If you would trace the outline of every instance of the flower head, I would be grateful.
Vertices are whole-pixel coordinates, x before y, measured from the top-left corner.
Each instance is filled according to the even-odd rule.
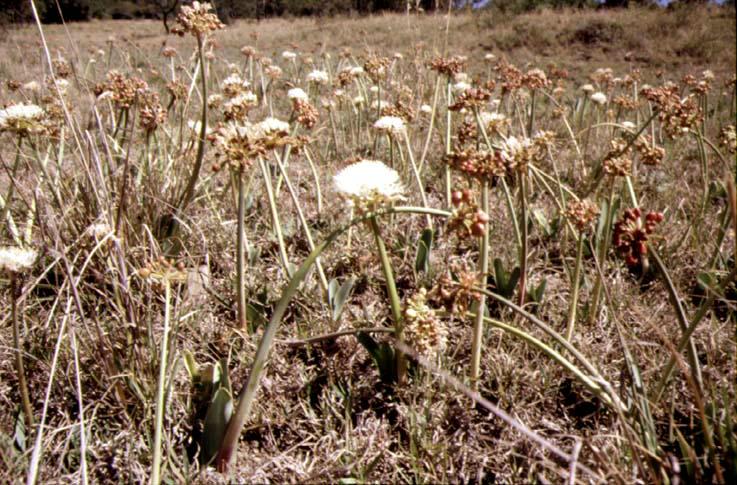
[[[209,2],[201,3],[195,0],[191,6],[182,6],[179,14],[177,20],[181,27],[179,30],[182,36],[186,31],[197,37],[202,37],[214,31],[224,28],[224,24],[219,19],[216,13],[211,13],[212,6]]]
[[[373,128],[378,131],[393,135],[399,135],[405,133],[406,129],[405,123],[403,119],[395,116],[383,116],[374,123]]]
[[[45,128],[43,122],[46,116],[44,110],[35,104],[14,104],[5,109],[0,110],[0,131],[5,131],[14,132],[22,135],[26,135],[30,133],[36,133],[43,132]]]
[[[380,161],[370,160],[363,160],[346,167],[333,177],[336,188],[341,195],[360,208],[370,209],[380,205],[403,199],[404,187],[397,172]]]
[[[297,56],[297,54],[291,51],[286,51],[282,52],[282,58],[289,60],[295,59]]]
[[[233,73],[223,80],[221,87],[222,90],[227,97],[231,98],[235,97],[240,94],[247,90],[250,84],[247,80],[243,80],[237,73]]]
[[[259,130],[265,135],[269,136],[275,134],[287,134],[289,131],[289,123],[283,121],[273,117],[268,117],[261,122],[257,125]]]
[[[19,273],[32,267],[37,257],[37,252],[32,249],[26,249],[18,247],[0,247],[0,270],[7,271],[13,273]]]
[[[308,101],[308,96],[306,92],[302,89],[298,87],[294,87],[296,88],[289,89],[287,93],[287,97],[291,100],[295,100]]]
[[[591,100],[595,103],[599,105],[603,105],[607,103],[607,97],[604,93],[600,92],[596,92],[591,95]]]
[[[584,84],[580,89],[585,93],[591,93],[595,90],[594,89],[593,85],[589,84]]]
[[[420,355],[428,355],[435,351],[439,351],[444,347],[447,330],[443,324],[442,320],[437,316],[435,311],[427,304],[427,291],[422,287],[418,292],[408,299],[404,313],[406,321],[406,335],[407,341]]]
[[[324,71],[320,70],[314,70],[308,74],[306,78],[307,82],[312,82],[318,84],[326,84],[329,80],[328,74]]]

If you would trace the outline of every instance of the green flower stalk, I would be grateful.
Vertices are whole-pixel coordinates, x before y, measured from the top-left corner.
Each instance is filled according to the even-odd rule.
[[[181,25],[174,28],[173,32],[183,35],[188,32],[195,37],[197,41],[202,97],[202,107],[200,121],[200,129],[197,152],[194,165],[187,184],[177,204],[175,213],[180,214],[185,210],[194,198],[196,185],[198,180],[204,157],[205,147],[205,139],[207,132],[207,73],[204,49],[209,34],[217,30],[224,28],[224,24],[219,20],[216,13],[210,12],[212,6],[208,3],[201,3],[196,2],[191,6],[182,6],[176,21]]]
[[[347,167],[334,177],[335,184],[338,191],[360,214],[372,214],[381,207],[403,199],[404,188],[396,171],[386,166],[383,162],[371,160],[364,160]],[[373,234],[380,258],[395,327],[395,336],[398,342],[403,342],[403,330],[401,305],[395,282],[391,264],[376,216],[372,215],[368,219],[369,226]],[[397,351],[397,382],[402,386],[406,381],[406,374],[407,366],[405,356]]]
[[[23,273],[32,267],[38,254],[34,250],[15,247],[0,248],[0,272],[7,272],[10,277],[11,302],[11,317],[13,333],[13,342],[15,353],[15,363],[22,408],[27,429],[31,428],[34,424],[34,418],[25,374],[23,358],[23,351],[20,339],[20,331],[17,305],[21,290],[18,284]]]
[[[583,263],[583,251],[585,244],[585,235],[598,214],[598,207],[590,201],[574,201],[569,202],[566,212],[566,216],[573,226],[577,227],[578,233],[576,259],[574,272],[572,280],[572,285],[569,310],[567,318],[567,325],[565,338],[569,342],[573,335],[576,319],[581,275]]]

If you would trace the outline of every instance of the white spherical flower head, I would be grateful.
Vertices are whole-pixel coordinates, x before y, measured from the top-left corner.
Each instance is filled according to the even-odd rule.
[[[519,139],[513,136],[510,136],[503,141],[502,146],[502,156],[509,161],[517,161],[518,158],[524,154],[525,150],[531,147],[533,143],[529,138],[525,138]]]
[[[369,89],[370,92],[373,93],[378,93],[379,89],[378,86],[371,86]]]
[[[456,92],[461,93],[471,88],[471,86],[468,82],[462,81],[460,81],[453,85],[453,90]]]
[[[296,58],[297,56],[297,54],[291,51],[285,51],[283,52],[282,53],[282,57],[287,60],[291,60]]]
[[[423,104],[420,108],[420,112],[427,114],[433,113],[432,112],[432,108],[431,106],[427,104]]]
[[[324,84],[328,83],[329,79],[327,72],[320,70],[314,70],[308,74],[306,78],[307,81],[318,84]]]
[[[0,247],[0,270],[15,273],[19,273],[32,267],[37,257],[37,252],[32,249],[26,249],[18,247]]]
[[[363,96],[359,95],[353,98],[353,104],[356,105],[361,105],[365,103],[365,100]]]
[[[483,124],[486,125],[494,124],[503,122],[507,118],[503,114],[496,112],[488,112],[484,111],[478,114]]]
[[[595,90],[594,89],[593,85],[589,84],[585,84],[580,88],[583,92],[587,93],[591,93]]]
[[[40,91],[41,87],[39,83],[36,81],[31,81],[27,83],[26,83],[22,86],[23,90],[31,92],[36,92]]]
[[[308,102],[308,96],[306,92],[302,89],[298,87],[294,87],[296,88],[289,89],[287,93],[287,97],[291,100],[298,100]]]
[[[241,78],[237,73],[235,73],[230,75],[222,81],[221,88],[224,91],[232,90],[236,91],[245,89],[250,86],[250,82]]]
[[[633,122],[627,121],[623,121],[622,124],[623,127],[629,130],[633,130],[637,127],[636,126]]]
[[[591,100],[595,103],[599,105],[603,105],[607,103],[607,97],[604,93],[600,92],[595,93],[591,95]]]
[[[42,122],[45,116],[44,110],[40,107],[34,104],[14,104],[5,109],[0,110],[0,131],[11,131],[24,134],[38,132],[42,132],[44,129]]]
[[[258,124],[258,129],[265,135],[271,135],[281,133],[285,134],[289,132],[289,125],[288,123],[273,117],[268,117]]]
[[[403,119],[395,116],[383,116],[374,123],[373,128],[378,131],[394,135],[400,135],[406,132],[406,128],[405,123]]]
[[[350,204],[369,209],[379,205],[403,199],[404,188],[398,172],[379,161],[371,160],[363,160],[345,168],[333,177],[337,191],[348,200]]]
[[[69,81],[65,79],[59,79],[55,81],[55,84],[59,91],[63,94],[68,90],[69,86]]]
[[[350,68],[350,74],[354,76],[359,76],[364,73],[364,71],[363,67],[359,66],[355,66],[357,67]]]

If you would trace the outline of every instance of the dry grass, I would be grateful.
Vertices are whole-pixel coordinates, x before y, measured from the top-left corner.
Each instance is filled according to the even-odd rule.
[[[166,107],[170,65],[160,53],[163,45],[176,47],[176,76],[189,84],[197,59],[193,37],[163,36],[161,23],[117,21],[43,27],[52,56],[66,57],[72,68],[66,100],[71,120],[62,117],[63,134],[23,140],[20,170],[10,178],[18,138],[2,132],[0,196],[14,186],[10,215],[23,231],[27,226],[40,256],[20,295],[23,354],[36,423],[47,406],[38,482],[147,482],[152,466],[155,406],[165,302],[163,288],[140,276],[139,270],[164,254],[183,264],[186,281],[173,284],[170,353],[164,423],[163,476],[173,482],[222,483],[228,478],[188,458],[189,441],[203,421],[196,413],[202,388],[192,385],[183,358],[188,352],[201,366],[224,362],[237,395],[246,381],[263,331],[289,279],[280,261],[263,175],[256,164],[250,169],[245,224],[249,250],[245,284],[252,328],[237,327],[236,200],[226,166],[209,142],[195,200],[180,216],[179,238],[167,238],[165,228],[195,160],[196,137],[186,129],[186,120],[197,119],[201,101],[197,82],[186,105],[180,100],[150,138],[137,126],[113,129],[118,111],[92,94],[110,68],[145,79]],[[453,16],[447,24],[443,16],[240,21],[215,35],[208,90],[214,94],[233,66],[249,74],[240,47],[250,44],[285,70],[266,93],[275,115],[286,120],[292,111],[285,91],[296,84],[306,88],[307,56],[319,67],[361,64],[370,56],[401,53],[381,91],[394,101],[407,86],[412,109],[432,101],[436,76],[426,63],[445,52],[468,56],[468,74],[477,84],[496,79],[495,99],[505,78],[483,56],[490,52],[522,69],[566,70],[556,102],[568,108],[573,138],[547,95],[537,96],[535,128],[554,133],[552,153],[537,162],[553,189],[532,176],[526,203],[530,216],[528,288],[547,281],[542,305],[525,307],[560,333],[565,333],[576,253],[576,236],[561,216],[563,186],[602,205],[608,197],[608,180],[594,185],[594,171],[622,130],[598,122],[647,121],[651,106],[641,98],[637,111],[598,110],[589,103],[583,121],[576,121],[583,97],[579,88],[596,69],[610,67],[615,77],[641,74],[641,84],[679,83],[682,97],[692,93],[681,78],[709,69],[717,76],[707,97],[707,120],[690,135],[669,138],[658,120],[651,129],[666,155],[656,168],[637,162],[632,184],[642,209],[666,214],[650,244],[657,245],[689,318],[699,309],[697,275],[706,272],[722,277],[734,268],[735,225],[729,220],[726,181],[735,177],[734,152],[719,143],[721,129],[735,123],[733,76],[737,68],[734,9],[699,8],[686,10],[546,11],[508,18],[486,14]],[[440,374],[419,367],[406,386],[383,384],[369,354],[353,335],[300,346],[293,341],[350,328],[390,326],[392,318],[379,257],[371,233],[361,224],[322,254],[327,279],[356,280],[341,320],[335,323],[313,270],[285,314],[255,404],[244,429],[230,480],[244,482],[525,482],[568,479],[570,466],[453,389]],[[581,444],[578,461],[593,473],[577,472],[580,482],[699,480],[729,481],[729,440],[737,431],[735,297],[723,294],[693,335],[704,386],[697,392],[687,379],[690,367],[685,351],[665,396],[655,399],[655,386],[682,333],[663,278],[655,270],[639,280],[614,251],[608,251],[603,269],[605,294],[599,318],[588,319],[597,269],[589,253],[584,258],[578,322],[572,342],[627,405],[636,406],[639,391],[650,401],[652,418],[634,407],[621,416],[543,351],[495,328],[485,328],[479,393],[528,428],[568,453]],[[360,85],[351,83],[342,102],[327,87],[311,98],[321,116],[308,135],[325,206],[319,211],[312,171],[303,152],[293,154],[287,171],[316,244],[349,218],[330,180],[352,157],[389,159],[386,143],[375,144],[367,125],[376,119],[375,111],[352,107]],[[421,288],[436,288],[451,266],[477,267],[478,239],[458,239],[439,217],[430,273],[415,272],[415,248],[426,219],[397,213],[381,222],[402,303]],[[25,481],[38,428],[24,431],[10,320],[6,314],[0,327],[0,482]],[[48,71],[37,31],[29,27],[9,31],[0,45],[0,104],[28,101],[55,107],[56,93],[44,84]],[[469,383],[474,319],[459,312],[441,316],[448,333],[445,351],[432,362]],[[498,178],[489,198],[490,255],[510,268],[518,264],[514,225]],[[429,207],[444,208],[445,101],[442,93],[423,177]],[[283,184],[275,200],[290,262],[298,266],[311,252],[293,201]],[[502,304],[489,303],[489,314],[564,352],[540,328]],[[523,137],[531,98],[522,88],[500,105],[513,122],[507,134]],[[412,150],[420,159],[430,118],[418,112],[410,127]],[[402,174],[409,191],[408,205],[422,202],[407,164]],[[709,446],[700,428],[702,403],[718,442]],[[477,182],[456,172],[453,186],[480,194]],[[617,178],[615,194],[623,209],[632,205],[623,178]],[[42,83],[41,91],[12,90],[5,81],[35,81]],[[280,53],[288,48],[301,53],[298,76]],[[102,222],[117,230],[103,243],[89,229]],[[702,133],[725,157],[708,147],[704,174],[698,135]],[[638,365],[644,388],[633,385],[626,349]],[[7,223],[2,220],[0,246],[15,244]],[[0,300],[5,308],[14,299],[0,275]],[[252,122],[268,116],[270,107],[262,105],[250,112]],[[642,422],[653,425],[655,444],[643,438]],[[509,176],[516,215],[520,186]],[[618,84],[610,85],[609,99],[627,91]],[[220,109],[212,108],[210,125],[223,121]],[[547,234],[540,215],[560,228]],[[678,432],[697,456],[695,460],[678,441]],[[454,136],[465,115],[454,113]],[[80,415],[87,433],[81,440]]]

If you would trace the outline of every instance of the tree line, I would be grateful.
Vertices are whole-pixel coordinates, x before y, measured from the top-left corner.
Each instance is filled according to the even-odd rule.
[[[655,4],[657,0],[493,0],[489,2],[480,2],[472,0],[208,0],[216,7],[221,18],[226,22],[234,18],[262,18],[278,16],[325,16],[350,13],[366,14],[387,11],[423,11],[444,10],[448,8],[448,2],[453,2],[454,7],[472,8],[474,4],[488,4],[484,7],[508,12],[519,13],[543,7],[552,8],[625,7],[629,4]],[[129,19],[144,18],[168,20],[175,16],[180,6],[192,0],[35,0],[35,4],[43,23],[58,23],[62,21],[84,21],[96,18],[105,19]],[[33,20],[30,0],[0,0],[0,23],[10,23],[27,22]],[[707,0],[674,0],[674,3],[699,3]],[[727,3],[734,4],[734,0],[727,0]]]

